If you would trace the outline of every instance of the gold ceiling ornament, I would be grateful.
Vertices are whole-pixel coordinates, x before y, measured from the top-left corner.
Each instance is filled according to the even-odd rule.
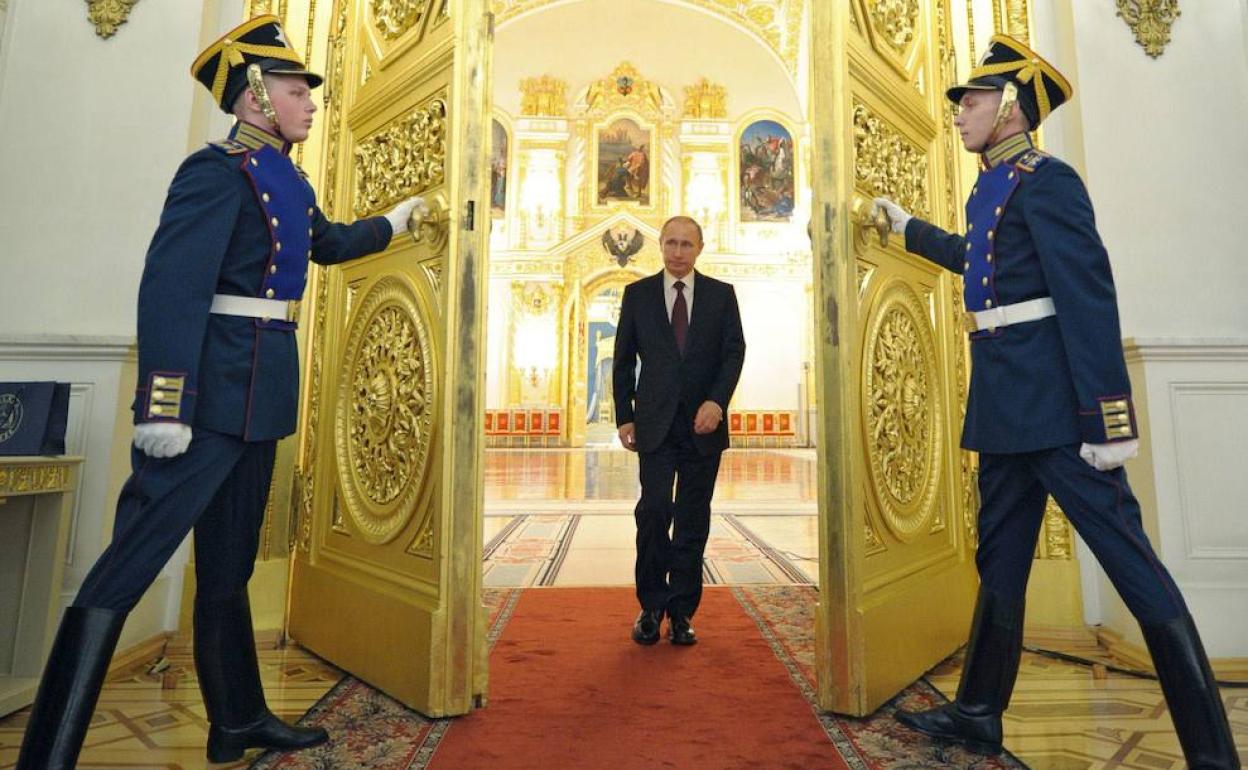
[[[919,12],[919,0],[877,0],[869,3],[869,14],[873,28],[895,52],[904,53],[916,38]]]
[[[684,0],[684,2],[739,25],[765,43],[781,60],[791,76],[796,76],[801,39],[800,34],[805,0]],[[558,3],[563,0],[492,0],[491,7],[497,26],[525,14]]]
[[[590,84],[586,92],[585,100],[587,113],[595,115],[607,114],[623,107],[638,110],[647,115],[658,115],[662,113],[664,104],[660,87],[642,76],[634,65],[626,61],[620,63],[611,74]]]
[[[862,399],[869,475],[872,491],[889,530],[903,541],[930,529],[939,477],[939,449],[941,433],[941,413],[939,385],[935,380],[936,350],[924,303],[906,282],[897,279],[881,291],[875,314],[868,320],[868,332],[864,350]]]
[[[416,503],[427,481],[434,424],[435,396],[434,363],[429,331],[418,305],[414,290],[398,275],[385,276],[368,290],[350,324],[338,389],[335,440],[340,482],[347,514],[365,541],[374,544],[389,542],[406,527],[419,507]]]
[[[103,39],[107,39],[115,34],[120,26],[127,22],[131,9],[139,0],[86,0],[88,7],[88,20],[95,26],[96,34]]]
[[[526,78],[521,81],[520,88],[522,96],[520,112],[525,116],[563,117],[567,112],[566,92],[567,86],[566,81],[547,75],[538,77]]]
[[[396,39],[417,25],[424,18],[433,0],[371,0],[370,7],[375,26],[387,40]]]
[[[924,152],[881,118],[875,115],[862,102],[855,102],[853,114],[854,142],[854,166],[856,186],[870,197],[883,196],[898,202],[902,207],[924,219],[930,218],[927,189],[928,159]]]
[[[1170,28],[1181,14],[1177,0],[1117,0],[1117,15],[1124,19],[1135,35],[1137,43],[1142,46],[1150,57],[1157,58],[1164,52],[1164,48],[1170,41]]]
[[[1070,525],[1063,512],[1050,495],[1047,499],[1044,515],[1042,535],[1037,546],[1036,558],[1054,560],[1070,560],[1073,555],[1073,540]]]
[[[685,97],[683,112],[683,117],[687,119],[723,119],[728,117],[726,90],[724,86],[711,83],[707,78],[703,77],[695,85],[684,87]]]
[[[414,109],[382,130],[361,140],[355,151],[357,172],[354,210],[357,218],[379,211],[406,198],[442,184],[445,178],[446,162],[446,107],[444,94]]]

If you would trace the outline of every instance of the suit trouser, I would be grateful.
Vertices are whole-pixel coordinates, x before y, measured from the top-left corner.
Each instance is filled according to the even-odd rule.
[[[85,579],[73,605],[130,612],[193,527],[198,598],[209,600],[231,596],[245,589],[253,570],[275,457],[276,441],[246,442],[240,438],[197,428],[187,452],[174,458],[154,459],[132,448],[132,472],[119,497],[112,541]]]
[[[979,485],[982,503],[979,514],[979,544],[976,557],[981,583],[1007,599],[1023,600],[1048,494],[1052,495],[1078,533],[1093,552],[1133,615],[1143,623],[1172,620],[1187,611],[1179,590],[1151,546],[1143,530],[1139,504],[1132,493],[1123,468],[1105,472],[1094,469],[1079,456],[1077,444],[1021,454],[981,454]]]
[[[669,613],[692,617],[700,603],[704,547],[709,536],[711,503],[722,452],[700,453],[694,441],[691,418],[686,419],[683,409],[679,410],[662,444],[655,451],[639,453],[641,497],[635,509],[637,558],[635,568],[636,591],[641,607],[650,610],[666,609]]]

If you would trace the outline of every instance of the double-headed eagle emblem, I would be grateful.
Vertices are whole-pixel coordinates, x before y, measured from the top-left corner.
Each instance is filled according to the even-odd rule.
[[[620,267],[626,266],[644,245],[645,239],[640,230],[636,228],[631,229],[605,230],[602,236],[602,243],[607,252],[616,260]]]

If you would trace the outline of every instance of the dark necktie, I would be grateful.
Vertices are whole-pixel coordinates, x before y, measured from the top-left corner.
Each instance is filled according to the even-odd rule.
[[[685,350],[685,344],[689,321],[686,299],[683,293],[685,285],[682,281],[677,280],[673,285],[676,291],[676,296],[672,307],[671,322],[677,346],[682,356]]]

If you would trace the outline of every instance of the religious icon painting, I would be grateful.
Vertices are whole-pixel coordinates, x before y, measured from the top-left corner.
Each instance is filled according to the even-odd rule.
[[[649,206],[650,202],[651,131],[628,118],[620,118],[600,129],[597,138],[597,204],[602,205],[619,201],[636,203]]]
[[[741,222],[791,222],[795,198],[793,142],[790,131],[779,123],[771,120],[759,120],[748,126],[741,136],[739,151]]]
[[[505,127],[495,118],[492,122],[492,141],[490,155],[490,191],[491,211],[493,218],[502,218],[505,214],[506,203],[509,138]]]

